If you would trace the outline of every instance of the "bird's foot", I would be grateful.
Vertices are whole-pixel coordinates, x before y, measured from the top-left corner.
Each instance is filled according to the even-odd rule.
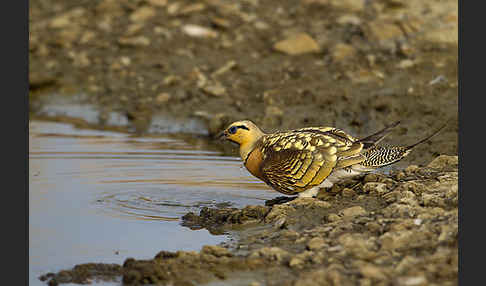
[[[311,197],[314,198],[316,197],[318,192],[319,192],[319,186],[317,186],[312,188],[311,188],[298,194],[298,198],[307,198]]]
[[[289,197],[285,196],[281,196],[270,200],[265,201],[265,206],[271,206],[281,204],[287,204],[293,200],[297,198],[297,196]]]

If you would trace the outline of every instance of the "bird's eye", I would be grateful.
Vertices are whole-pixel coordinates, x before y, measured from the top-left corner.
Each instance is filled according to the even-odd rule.
[[[235,134],[237,130],[237,127],[233,126],[230,128],[228,129],[230,130],[228,130],[230,134]]]

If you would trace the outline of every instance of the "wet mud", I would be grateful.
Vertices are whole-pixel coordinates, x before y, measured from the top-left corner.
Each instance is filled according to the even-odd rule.
[[[216,246],[204,246],[201,251],[160,252],[151,260],[138,260],[128,257],[121,266],[94,264],[79,265],[72,269],[44,275],[40,279],[49,281],[50,285],[69,282],[82,283],[96,279],[120,279],[124,285],[156,284],[161,285],[425,285],[457,285],[458,269],[458,156],[442,156],[438,157],[425,167],[411,166],[387,176],[379,174],[369,174],[341,184],[330,190],[321,190],[316,198],[296,198],[286,202],[275,199],[267,202],[267,206],[248,206],[242,209],[228,208],[203,208],[199,214],[189,213],[183,217],[183,225],[193,228],[206,228],[215,233],[233,233],[235,240]]]

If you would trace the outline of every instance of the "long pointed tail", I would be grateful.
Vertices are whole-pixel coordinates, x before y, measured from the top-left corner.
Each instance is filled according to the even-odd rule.
[[[391,130],[397,126],[400,122],[401,121],[397,121],[387,126],[383,129],[379,131],[364,138],[358,140],[358,142],[360,142],[364,144],[363,149],[367,149],[373,146],[374,146],[384,139],[386,136],[390,134]]]
[[[448,122],[441,127],[430,135],[411,145],[405,147],[401,146],[373,146],[364,152],[363,154],[366,158],[360,165],[371,168],[377,168],[386,166],[397,162],[401,160],[407,156],[411,152],[413,148],[420,144],[425,142],[430,139],[444,129],[448,124]]]
[[[430,135],[413,144],[406,147],[407,149],[411,149],[418,145],[427,141],[444,129],[449,123],[450,122],[447,122],[437,130]]]

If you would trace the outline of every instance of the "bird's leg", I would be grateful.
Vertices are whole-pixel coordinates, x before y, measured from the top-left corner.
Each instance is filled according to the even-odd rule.
[[[320,188],[319,186],[316,186],[309,189],[299,193],[298,196],[300,198],[312,197],[316,197],[317,194]]]
[[[321,188],[324,188],[329,189],[333,186],[333,182],[331,180],[327,179],[320,184],[320,185],[313,187],[298,194],[299,199],[300,198],[305,197],[316,197],[317,194]]]

